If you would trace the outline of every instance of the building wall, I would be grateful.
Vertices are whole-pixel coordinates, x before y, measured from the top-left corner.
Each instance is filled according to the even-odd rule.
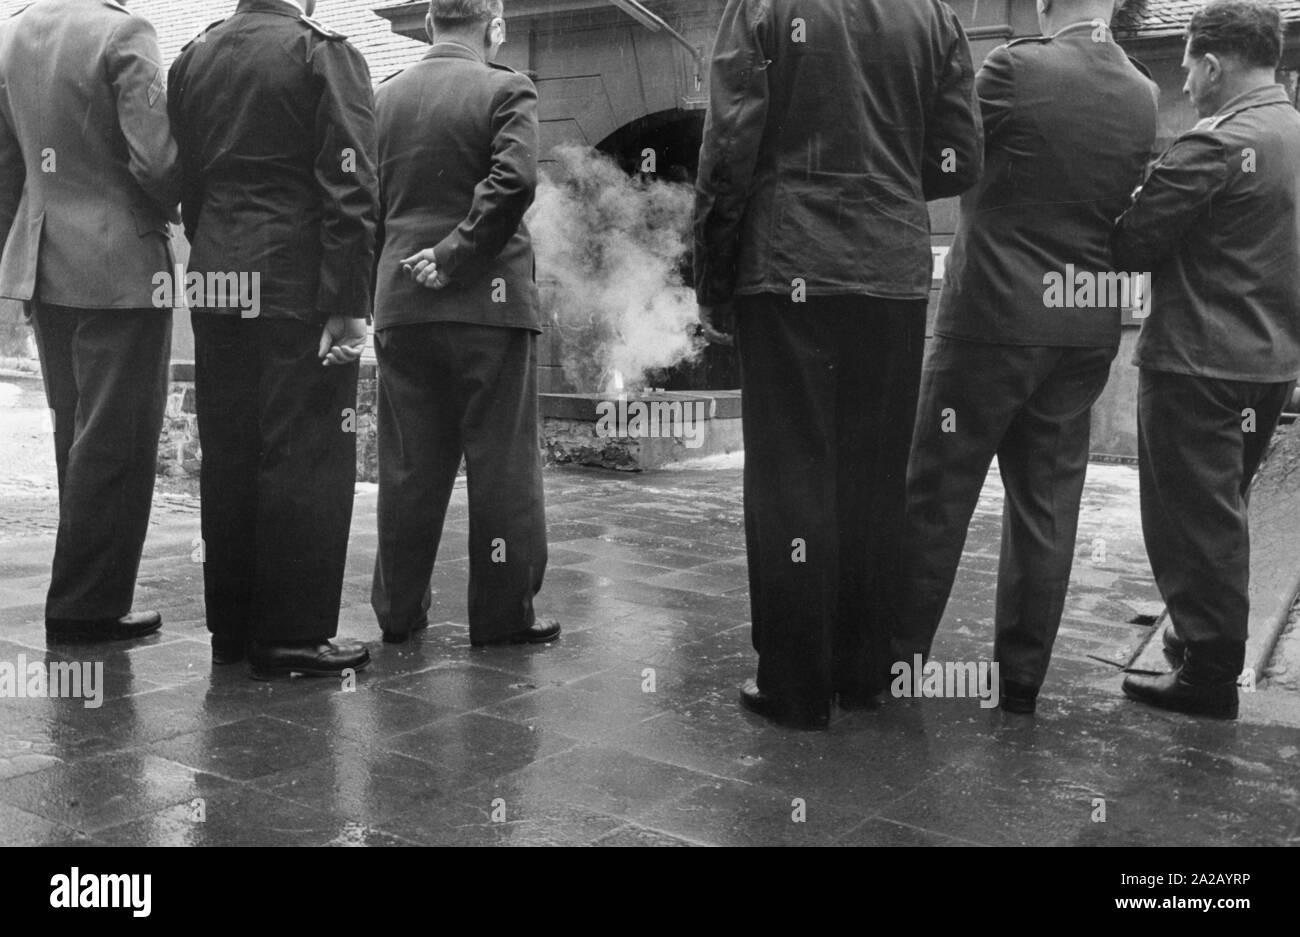
[[[543,162],[552,146],[569,142],[597,147],[624,128],[651,115],[697,110],[706,104],[705,73],[696,87],[696,65],[690,52],[661,32],[654,34],[604,0],[511,0],[506,7],[509,39],[501,61],[531,75],[538,86]],[[1127,326],[1107,391],[1094,409],[1094,455],[1132,458],[1136,453],[1136,370],[1129,364],[1138,326]],[[950,0],[969,35],[976,65],[998,46],[1013,38],[1039,34],[1034,0]],[[1153,47],[1162,91],[1161,137],[1166,141],[1194,122],[1181,98],[1181,45],[1176,38]],[[681,0],[649,4],[707,58],[724,0]],[[956,228],[958,201],[950,198],[930,204],[935,265],[928,319],[933,323],[945,257]],[[415,2],[381,11],[399,33],[423,36],[425,3]]]

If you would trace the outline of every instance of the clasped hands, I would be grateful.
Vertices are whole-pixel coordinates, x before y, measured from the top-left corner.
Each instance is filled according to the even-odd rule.
[[[329,319],[322,333],[318,354],[325,366],[350,364],[360,359],[366,342],[368,329],[365,320],[334,316]],[[441,290],[449,284],[449,279],[438,270],[434,252],[432,248],[423,250],[401,261],[402,268],[417,283],[430,289]]]

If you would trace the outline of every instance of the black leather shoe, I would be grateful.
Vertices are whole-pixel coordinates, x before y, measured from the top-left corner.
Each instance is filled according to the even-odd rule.
[[[1223,719],[1237,719],[1239,705],[1237,687],[1235,681],[1199,685],[1188,681],[1184,668],[1180,667],[1171,673],[1159,675],[1131,674],[1125,677],[1122,686],[1123,693],[1130,699],[1163,709],[1188,714]]]
[[[505,637],[488,641],[471,641],[472,647],[479,647],[546,643],[556,640],[561,634],[561,625],[556,621],[537,621],[527,629]]]
[[[382,631],[382,642],[388,644],[403,644],[408,642],[413,635],[423,630],[427,629],[429,622],[425,619],[414,625],[409,631],[403,632],[388,631],[386,630]]]
[[[281,645],[268,645],[255,642],[250,643],[248,651],[252,679],[266,680],[295,673],[310,676],[339,677],[344,670],[360,671],[370,664],[369,650],[359,645],[336,645],[328,641]]]
[[[247,650],[247,640],[244,635],[215,634],[211,634],[212,661],[214,665],[221,666],[239,663],[245,659]]]
[[[1034,714],[1036,710],[1036,701],[1038,693],[1038,688],[1008,680],[1001,681],[999,706],[1003,711],[1018,714]]]
[[[151,611],[133,612],[119,618],[93,619],[89,620],[46,618],[46,642],[55,644],[72,643],[93,643],[135,639],[155,633],[161,628],[162,620],[160,613]]]
[[[1162,648],[1165,656],[1170,663],[1176,667],[1180,667],[1184,662],[1186,654],[1186,642],[1175,633],[1172,627],[1166,627],[1162,634]]]
[[[828,728],[830,720],[830,700],[819,703],[790,703],[764,694],[759,690],[755,681],[751,679],[742,686],[740,692],[740,700],[743,707],[752,712],[786,727],[815,730]]]

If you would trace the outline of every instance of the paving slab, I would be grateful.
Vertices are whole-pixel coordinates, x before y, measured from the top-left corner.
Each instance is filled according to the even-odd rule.
[[[156,500],[136,604],[165,610],[164,632],[132,646],[46,648],[40,598],[53,547],[54,501],[37,484],[0,481],[6,523],[0,537],[0,660],[102,662],[106,700],[95,710],[78,700],[0,699],[0,842],[177,845],[690,845],[1300,844],[1300,680],[1286,680],[1300,652],[1244,699],[1240,721],[1213,723],[1145,709],[1120,695],[1121,669],[1149,639],[1160,605],[1142,546],[1133,467],[1090,466],[1072,589],[1037,717],[1012,716],[968,700],[887,700],[879,710],[839,714],[824,734],[783,730],[740,710],[735,691],[753,672],[741,507],[741,456],[635,476],[556,467],[546,473],[553,558],[538,610],[566,624],[559,643],[535,647],[471,649],[465,619],[465,487],[454,491],[429,626],[405,646],[382,645],[368,602],[375,537],[375,488],[358,486],[340,633],[369,643],[375,660],[352,687],[333,680],[251,681],[242,667],[211,667],[203,621],[200,566],[191,559],[198,501],[184,486],[165,483]],[[935,659],[973,662],[990,658],[1002,494],[995,466],[972,520],[961,576],[936,644]]]

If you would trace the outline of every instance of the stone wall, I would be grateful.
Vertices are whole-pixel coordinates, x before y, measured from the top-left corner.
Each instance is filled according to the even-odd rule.
[[[194,366],[192,362],[174,362],[162,435],[159,447],[158,474],[174,477],[198,475],[202,455],[195,407]],[[359,379],[355,425],[357,440],[357,475],[360,482],[377,483],[377,460],[375,410],[377,391],[377,368],[373,362],[362,362]]]
[[[171,379],[159,448],[157,468],[158,474],[173,477],[198,474],[201,452],[194,399],[194,364],[189,362],[173,362]]]
[[[587,394],[542,394],[540,400],[542,445],[547,464],[572,464],[633,472],[657,469],[672,464],[743,450],[740,392],[736,391],[704,391],[674,392],[654,391],[631,395]],[[692,415],[684,428],[680,419],[665,418],[667,413]]]
[[[30,325],[25,321],[21,303],[0,299],[0,369],[35,373],[39,371],[34,342]]]

